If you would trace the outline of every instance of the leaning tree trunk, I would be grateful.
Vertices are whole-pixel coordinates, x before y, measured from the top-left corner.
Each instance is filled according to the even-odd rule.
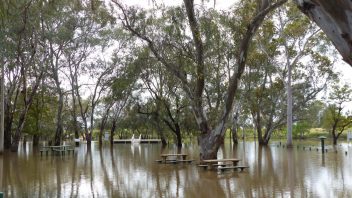
[[[34,96],[37,92],[38,87],[41,80],[43,76],[43,71],[41,71],[41,72],[37,78],[35,83],[32,89],[28,99],[25,97],[24,99],[25,106],[21,113],[19,117],[18,126],[12,140],[11,146],[10,150],[13,152],[17,152],[18,151],[18,147],[21,135],[22,135],[22,130],[23,130],[26,118],[28,112],[30,107],[32,104]],[[26,87],[26,83],[24,80],[24,96],[27,96],[26,95],[27,91]]]
[[[26,108],[22,111],[19,119],[19,123],[15,133],[13,137],[13,142],[12,140],[11,148],[10,148],[12,152],[17,152],[18,150],[19,143],[22,133],[23,127],[24,129],[25,120],[29,107],[28,105],[27,108]]]
[[[11,145],[11,136],[12,136],[11,132],[13,121],[13,116],[12,116],[13,114],[9,112],[9,108],[8,105],[5,111],[5,121],[4,138],[4,148],[6,149],[10,149]]]
[[[352,10],[352,1],[342,0],[335,1],[331,0],[294,0],[302,12],[308,16],[312,20],[320,27],[331,41],[332,41],[336,48],[342,56],[344,61],[351,65],[352,65],[352,24],[351,20]]]

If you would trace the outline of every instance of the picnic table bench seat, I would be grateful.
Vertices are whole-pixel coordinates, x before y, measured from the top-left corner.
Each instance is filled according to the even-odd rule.
[[[233,163],[231,162],[227,162],[225,163],[218,163],[212,164],[212,166],[217,167],[223,167],[233,165]]]
[[[180,160],[172,159],[165,159],[167,160],[161,159],[157,159],[159,160],[155,160],[155,162],[162,163],[174,163]]]
[[[208,165],[204,164],[198,164],[198,168],[199,167],[206,169],[208,168]]]
[[[65,154],[65,149],[63,148],[53,148],[52,151],[56,153],[60,153],[58,154],[63,155]]]
[[[39,148],[41,149],[39,150],[41,154],[41,157],[44,151],[46,154],[47,156],[49,152],[49,148],[45,147],[41,147],[43,148]]]
[[[71,151],[74,155],[74,153],[75,149],[71,146],[66,147],[65,149],[68,153],[69,155]]]
[[[185,160],[187,159],[185,159],[181,159],[176,161],[186,163],[191,163],[195,160],[192,159]]]
[[[240,169],[240,171],[242,171],[247,168],[249,168],[249,166],[239,165],[237,166],[221,166],[217,168],[217,169],[221,171],[229,170],[233,169],[232,170],[236,169]]]

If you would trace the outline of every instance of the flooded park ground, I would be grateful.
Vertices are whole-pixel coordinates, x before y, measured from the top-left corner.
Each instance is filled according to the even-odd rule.
[[[278,142],[272,142],[268,147],[260,147],[256,142],[249,141],[233,146],[227,141],[218,153],[218,158],[233,157],[241,159],[240,164],[248,165],[249,169],[242,172],[229,170],[222,172],[206,170],[197,166],[199,159],[199,148],[196,144],[192,145],[185,145],[180,152],[187,153],[189,159],[195,159],[194,163],[172,164],[164,164],[156,163],[155,160],[160,159],[160,153],[176,153],[178,148],[171,146],[162,149],[160,144],[115,144],[112,148],[108,145],[101,149],[95,144],[88,150],[85,144],[76,147],[74,155],[57,156],[49,154],[41,156],[39,150],[32,150],[30,142],[25,146],[20,147],[18,153],[6,153],[0,157],[0,191],[4,192],[4,197],[203,197],[352,197],[352,145],[347,143],[341,143],[337,147],[327,146],[328,152],[323,154],[320,149],[320,141],[296,141],[293,149],[287,149]]]

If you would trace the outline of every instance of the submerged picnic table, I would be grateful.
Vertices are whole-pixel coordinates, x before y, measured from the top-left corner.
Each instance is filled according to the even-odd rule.
[[[215,159],[203,160],[200,162],[202,163],[197,166],[202,167],[205,169],[212,170],[214,169],[224,171],[224,170],[235,169],[239,169],[242,171],[246,168],[250,168],[247,166],[239,166],[238,163],[240,160],[241,159],[233,158],[229,158],[225,159]]]
[[[51,152],[52,153],[58,154],[62,155],[66,155],[65,154],[66,151],[69,154],[72,150],[72,153],[74,153],[74,149],[72,145],[60,145],[58,146],[42,146],[41,150],[40,148],[41,155],[42,157],[43,152],[45,152],[47,156],[50,150]]]
[[[187,156],[189,155],[185,154],[181,154],[171,153],[169,154],[162,154],[159,156],[163,159],[160,160],[156,160],[157,162],[162,163],[172,163],[185,162],[189,162],[189,163],[195,160],[188,159],[187,161]]]

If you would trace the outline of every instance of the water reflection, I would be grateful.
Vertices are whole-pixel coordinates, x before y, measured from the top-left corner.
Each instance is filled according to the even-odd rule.
[[[226,142],[219,151],[218,157],[235,157],[241,159],[241,164],[250,165],[249,169],[244,172],[231,171],[223,173],[200,169],[194,164],[160,164],[153,162],[160,157],[160,153],[188,153],[190,159],[198,159],[199,153],[198,146],[188,145],[181,149],[173,146],[161,148],[160,145],[149,144],[132,145],[126,144],[102,147],[102,150],[94,144],[88,149],[85,144],[75,149],[75,155],[57,156],[45,156],[41,157],[39,151],[33,150],[30,144],[24,145],[18,154],[6,153],[0,157],[0,191],[5,192],[5,197],[337,197],[352,197],[352,172],[350,166],[352,149],[350,145],[344,144],[336,148],[337,152],[322,153],[308,150],[289,149],[274,145],[265,147],[258,146],[255,142],[246,142],[235,145]],[[347,150],[349,155],[344,155]]]

